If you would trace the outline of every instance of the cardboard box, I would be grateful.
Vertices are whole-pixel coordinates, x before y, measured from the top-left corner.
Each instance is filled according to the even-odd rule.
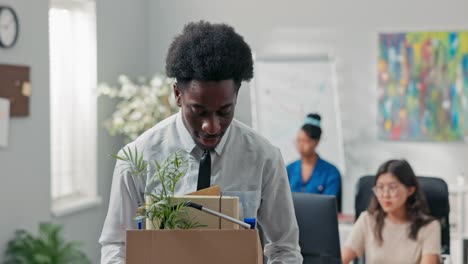
[[[182,230],[127,230],[126,245],[126,264],[152,264],[156,263],[169,264],[263,264],[263,252],[259,237],[258,231],[254,229],[239,229],[239,225],[193,208],[187,208],[189,217],[206,226],[198,229]],[[175,199],[194,202],[208,208],[238,219],[239,215],[239,197],[220,196],[219,187],[213,187],[187,195],[173,198]]]
[[[126,247],[126,264],[153,264],[157,263],[166,264],[263,264],[263,253],[259,238],[258,231],[253,229],[247,230],[200,230],[127,230]]]
[[[186,196],[174,197],[174,201],[188,201],[196,203],[201,205],[212,210],[219,212],[237,219],[239,219],[239,197],[223,196],[215,196],[193,195],[188,195]],[[188,213],[188,217],[192,219],[202,225],[206,225],[204,227],[200,227],[200,229],[239,229],[239,225],[199,210],[190,207],[186,209]]]
[[[220,196],[221,194],[221,190],[219,186],[217,185],[215,185],[204,189],[198,190],[194,192],[187,194],[188,195],[209,195]]]

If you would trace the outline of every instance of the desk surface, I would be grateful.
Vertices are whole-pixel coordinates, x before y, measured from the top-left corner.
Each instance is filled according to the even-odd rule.
[[[351,232],[353,225],[352,223],[341,223],[340,222],[339,227],[340,245],[342,249],[344,246]]]
[[[339,229],[340,245],[342,249],[344,245],[345,244],[350,233],[355,220],[355,216],[351,214],[345,214],[339,213],[338,215]]]

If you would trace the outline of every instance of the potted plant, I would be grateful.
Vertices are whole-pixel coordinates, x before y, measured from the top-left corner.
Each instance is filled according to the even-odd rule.
[[[136,220],[146,219],[146,229],[189,229],[203,226],[189,218],[187,211],[188,201],[178,201],[174,199],[175,189],[178,182],[186,173],[190,166],[191,160],[183,151],[178,151],[171,154],[161,163],[155,160],[153,161],[155,168],[155,173],[147,180],[149,164],[143,158],[136,148],[133,150],[129,148],[123,150],[123,156],[113,155],[114,158],[127,162],[128,166],[127,168],[132,178],[142,180],[145,185],[146,202],[140,206],[138,212],[136,212]],[[161,188],[155,188],[155,182],[159,182]]]
[[[61,226],[48,223],[41,223],[39,226],[39,235],[35,236],[24,230],[17,230],[13,239],[8,242],[7,248],[5,254],[6,259],[4,264],[86,264],[91,263],[90,261],[83,252],[79,250],[79,242],[66,242],[61,235]]]

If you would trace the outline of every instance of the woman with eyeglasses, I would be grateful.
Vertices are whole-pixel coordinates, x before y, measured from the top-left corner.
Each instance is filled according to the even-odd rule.
[[[425,199],[421,191],[415,174],[409,163],[404,160],[391,160],[384,163],[378,170],[375,183],[373,189],[374,195],[367,210],[360,215],[354,226],[342,251],[342,263],[347,264],[355,258],[365,255],[366,264],[384,264],[388,263],[409,264],[434,264],[439,263],[441,248],[441,230],[440,223],[429,215]]]

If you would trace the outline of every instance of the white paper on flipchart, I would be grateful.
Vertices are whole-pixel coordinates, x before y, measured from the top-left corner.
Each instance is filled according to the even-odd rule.
[[[8,145],[8,134],[9,130],[10,102],[8,99],[4,98],[0,98],[0,147],[7,147]]]
[[[318,150],[322,158],[331,162],[337,166],[342,175],[346,175],[346,171],[340,111],[336,81],[336,66],[334,60],[326,56],[312,57],[302,56],[304,57],[277,57],[258,59],[255,64],[255,77],[251,88],[252,108],[252,123],[254,128],[280,149],[286,164],[299,159],[295,141],[297,133],[302,125],[307,114],[315,112],[321,114],[324,133],[321,138]]]

